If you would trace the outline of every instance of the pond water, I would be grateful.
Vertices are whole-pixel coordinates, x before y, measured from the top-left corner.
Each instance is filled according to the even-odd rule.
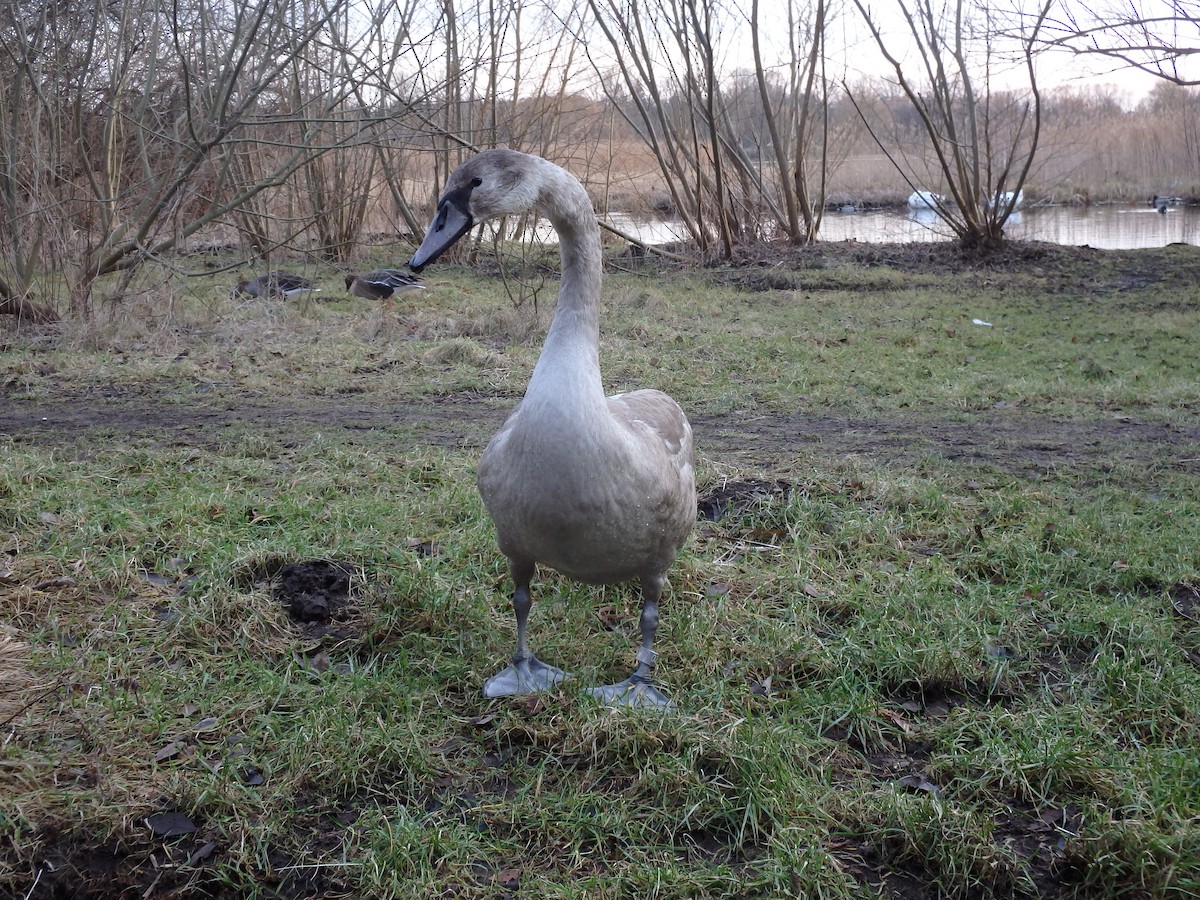
[[[1094,206],[1090,207],[1032,207],[1013,214],[1006,227],[1006,236],[1016,240],[1038,240],[1072,246],[1089,246],[1099,249],[1130,249],[1160,247],[1179,242],[1200,246],[1200,208],[1176,206],[1168,209],[1165,215],[1148,206]],[[905,211],[826,212],[822,224],[819,240],[882,243],[948,240],[953,234],[933,212]],[[661,244],[681,239],[684,233],[678,223],[667,220],[650,220],[615,214],[608,219],[616,228],[649,244]]]
[[[1004,234],[1011,239],[1043,241],[1071,246],[1089,246],[1099,249],[1133,249],[1165,246],[1172,243],[1200,244],[1200,208],[1178,206],[1169,208],[1165,215],[1148,206],[1095,206],[1091,207],[1033,207],[1014,213],[1006,225]],[[908,211],[904,212],[828,212],[822,222],[821,237],[825,241],[852,240],[867,242],[900,242],[944,240],[953,236],[947,226],[931,212]]]

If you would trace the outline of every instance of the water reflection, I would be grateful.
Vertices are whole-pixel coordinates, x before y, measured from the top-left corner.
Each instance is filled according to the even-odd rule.
[[[1100,249],[1132,249],[1165,246],[1172,243],[1200,244],[1200,210],[1192,207],[1171,207],[1164,216],[1150,206],[1140,207],[1063,207],[1029,208],[1013,214],[1006,226],[1006,236],[1016,240],[1038,240],[1072,246],[1086,245]],[[882,211],[826,214],[822,224],[821,239],[827,241],[851,240],[874,243],[947,240],[954,235],[933,211],[909,210],[903,213]]]
[[[1012,237],[1025,240],[1041,240],[1068,245],[1085,245],[1105,249],[1128,249],[1165,246],[1172,243],[1200,244],[1200,210],[1193,207],[1171,207],[1165,215],[1150,207],[1105,207],[1088,209],[1036,209],[1026,211],[1027,221],[1021,228],[1014,228]]]
[[[1160,247],[1173,243],[1200,244],[1200,208],[1173,206],[1164,215],[1151,206],[1105,207],[1032,207],[1013,213],[1006,226],[1006,236],[1016,240],[1043,241],[1071,246],[1089,246],[1100,249],[1130,249]],[[867,243],[900,243],[949,240],[953,238],[952,232],[933,210],[907,209],[902,211],[839,211],[827,213],[823,218],[820,236],[821,241],[855,241]],[[687,232],[678,221],[637,217],[614,212],[606,218],[607,222],[624,233],[650,246],[688,239]],[[534,229],[537,239],[549,242],[557,240],[547,221],[539,220]]]
[[[624,213],[614,212],[605,217],[604,221],[622,232],[638,239],[647,245],[660,245],[688,239],[688,234],[682,223],[676,220],[638,218]]]

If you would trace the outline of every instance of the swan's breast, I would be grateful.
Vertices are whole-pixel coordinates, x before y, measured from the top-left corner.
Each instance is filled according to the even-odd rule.
[[[528,413],[533,407],[524,403],[490,442],[479,463],[477,478],[480,492],[494,522],[502,551],[511,557],[530,559],[592,584],[620,581],[668,566],[694,524],[696,504],[692,472],[690,427],[680,412],[678,422],[661,434],[637,414],[603,429],[552,428]],[[637,391],[615,401],[633,410],[643,409],[643,401],[654,401]]]

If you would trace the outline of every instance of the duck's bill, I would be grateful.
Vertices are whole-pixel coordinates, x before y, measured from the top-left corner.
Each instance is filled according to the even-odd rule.
[[[444,198],[439,205],[436,217],[430,225],[420,246],[410,261],[409,266],[413,271],[419,273],[427,265],[433,262],[448,249],[473,226],[474,222],[470,214],[462,210],[458,206]]]

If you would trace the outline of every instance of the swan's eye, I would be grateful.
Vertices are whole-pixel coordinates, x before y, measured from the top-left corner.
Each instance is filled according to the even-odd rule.
[[[481,186],[483,182],[480,177],[474,177],[471,182],[471,187],[476,187]]]

